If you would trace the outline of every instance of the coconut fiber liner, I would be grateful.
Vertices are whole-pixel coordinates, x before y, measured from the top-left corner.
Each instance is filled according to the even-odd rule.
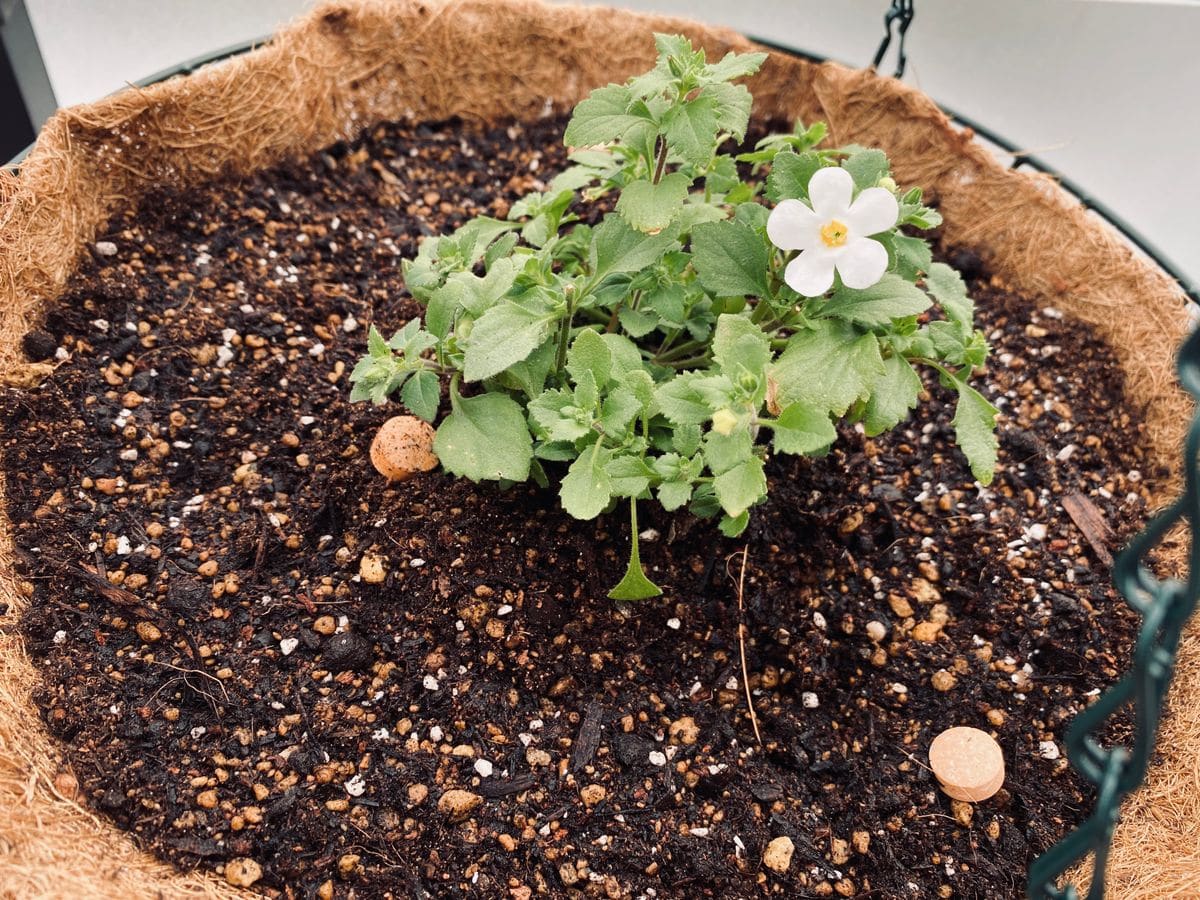
[[[713,56],[752,48],[749,41],[729,31],[680,20],[601,9],[543,5],[533,0],[342,0],[322,5],[256,51],[144,89],[134,87],[96,103],[60,111],[45,125],[35,148],[17,172],[0,170],[0,383],[30,386],[51,371],[52,364],[26,362],[19,341],[60,293],[85,248],[113,213],[136,203],[157,184],[192,185],[224,175],[250,173],[305,154],[387,120],[532,118],[570,108],[596,86],[625,79],[653,64],[652,31],[687,33]],[[983,253],[991,270],[1015,288],[1093,325],[1114,346],[1125,370],[1128,397],[1144,409],[1155,460],[1175,474],[1158,487],[1164,503],[1178,488],[1181,441],[1193,408],[1173,376],[1174,353],[1186,329],[1185,299],[1174,281],[1132,252],[1115,232],[1047,177],[1006,169],[967,132],[955,129],[929,98],[907,85],[866,72],[774,54],[750,83],[759,116],[827,121],[834,142],[878,146],[890,154],[899,182],[924,186],[945,217],[947,235]],[[229,897],[240,893],[212,875],[179,873],[137,849],[128,836],[55,789],[63,755],[43,729],[30,695],[39,676],[23,648],[18,622],[31,590],[13,572],[10,526],[0,506],[0,602],[10,606],[0,623],[0,897],[23,898]],[[1200,628],[1186,634],[1149,785],[1128,801],[1109,868],[1109,896],[1127,898],[1195,897],[1200,890]],[[1182,565],[1181,546],[1166,552],[1168,569]]]

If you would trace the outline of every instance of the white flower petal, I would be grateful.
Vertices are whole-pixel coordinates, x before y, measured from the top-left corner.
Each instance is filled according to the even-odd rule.
[[[786,266],[784,277],[785,282],[802,296],[809,297],[816,297],[825,293],[833,284],[835,260],[838,255],[823,248],[815,247],[802,252]]]
[[[780,202],[771,212],[767,221],[767,234],[772,244],[783,250],[802,250],[816,245],[820,238],[820,229],[823,222],[808,206],[796,199],[787,199]]]
[[[851,238],[843,248],[836,260],[836,267],[846,287],[861,290],[872,286],[878,282],[886,272],[888,264],[888,255],[883,245],[877,241],[866,238]]]
[[[877,234],[890,228],[895,225],[899,214],[899,206],[895,196],[884,188],[874,187],[862,191],[854,200],[847,212],[845,222],[852,230],[853,234],[863,236]]]
[[[853,180],[850,174],[840,167],[822,167],[810,179],[808,190],[812,207],[818,216],[825,222],[834,219],[843,219],[846,215],[850,205],[853,189]]]

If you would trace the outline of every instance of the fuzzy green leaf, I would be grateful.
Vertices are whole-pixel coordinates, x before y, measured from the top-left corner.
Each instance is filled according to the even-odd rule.
[[[707,421],[712,414],[713,410],[703,396],[696,390],[695,383],[701,376],[697,373],[683,373],[659,385],[655,392],[655,399],[663,415],[674,425],[698,425]]]
[[[923,386],[920,378],[906,359],[894,354],[884,359],[884,372],[871,387],[863,418],[864,428],[868,436],[876,436],[894,427],[908,416],[910,410],[917,405],[919,394]]]
[[[581,331],[574,340],[567,355],[566,369],[577,383],[581,380],[584,372],[590,372],[598,388],[603,388],[609,381],[613,362],[611,350],[601,334],[590,327]]]
[[[560,496],[563,507],[573,517],[583,520],[590,520],[601,513],[611,500],[613,491],[612,481],[607,471],[607,466],[612,457],[612,452],[595,443],[573,462],[561,483]]]
[[[769,297],[768,274],[769,250],[764,238],[751,228],[738,222],[724,221],[697,225],[692,234],[693,264],[703,287],[717,297],[750,296]]]
[[[766,196],[775,204],[784,199],[808,200],[808,186],[813,176],[822,166],[822,161],[816,153],[809,151],[799,154],[787,149],[776,154],[773,161],[771,172],[767,179]]]
[[[664,116],[662,123],[668,147],[687,162],[699,166],[706,165],[714,154],[717,135],[721,128],[719,116],[719,99],[713,92],[705,91],[692,99],[670,107]]]
[[[619,139],[631,128],[642,120],[628,112],[634,98],[628,87],[611,84],[592,91],[590,95],[577,105],[564,134],[564,144],[571,147],[587,147]]]
[[[508,396],[500,393],[488,393],[472,397],[455,399],[451,412],[441,424],[435,436],[434,450],[444,467],[451,473],[474,481],[503,479],[520,482],[528,478],[532,456],[532,442],[521,407]]]
[[[761,500],[766,495],[767,485],[762,461],[756,457],[745,461],[715,478],[714,485],[718,501],[727,515],[734,518],[741,516],[744,512]]]
[[[428,369],[419,369],[407,380],[401,392],[401,401],[412,414],[432,423],[437,414],[440,401],[440,383],[436,374]]]
[[[984,485],[990,484],[994,476],[998,453],[998,442],[995,432],[995,422],[998,411],[985,397],[961,379],[953,378],[953,385],[959,394],[955,415],[952,421],[956,436],[956,442],[967,458],[975,478]]]
[[[691,179],[682,173],[674,172],[663,177],[658,184],[645,180],[637,180],[625,186],[616,205],[616,209],[632,227],[646,234],[657,234],[669,226],[687,199]]]
[[[706,65],[705,70],[705,77],[720,81],[730,81],[755,74],[769,55],[765,53],[739,53],[729,52],[720,61]]]
[[[821,307],[819,311],[822,316],[836,317],[868,327],[879,327],[891,324],[892,320],[920,314],[930,307],[931,301],[927,295],[913,284],[894,274],[889,273],[873,286],[862,290],[857,290],[842,286]]]
[[[861,334],[851,325],[836,320],[819,320],[812,329],[795,333],[772,369],[772,377],[778,386],[777,401],[782,407],[798,402],[809,408],[826,410],[840,416],[855,402],[867,396],[871,387],[884,371],[878,340],[873,333]]]
[[[777,452],[800,455],[817,453],[828,447],[836,440],[837,432],[827,412],[808,408],[797,402],[784,409],[774,424],[774,446]]]
[[[631,499],[631,552],[626,572],[623,578],[608,594],[610,599],[629,601],[647,599],[661,595],[661,589],[647,578],[640,562],[639,537],[635,499]]]
[[[958,272],[944,263],[932,263],[924,281],[930,294],[935,298],[946,314],[947,318],[959,326],[965,339],[973,328],[974,303],[968,295],[967,288]]]
[[[493,376],[528,357],[546,338],[552,325],[561,317],[561,311],[543,302],[509,300],[491,308],[475,323],[469,337],[465,354],[464,377],[467,382],[479,381]]]
[[[589,259],[594,278],[598,280],[612,274],[637,272],[659,261],[666,253],[678,248],[678,243],[670,233],[664,233],[650,237],[630,227],[620,215],[608,214],[597,228],[593,230]]]
[[[858,190],[863,190],[877,185],[878,181],[889,173],[890,165],[887,156],[883,151],[876,149],[861,149],[854,152],[844,161],[843,166],[851,175]]]

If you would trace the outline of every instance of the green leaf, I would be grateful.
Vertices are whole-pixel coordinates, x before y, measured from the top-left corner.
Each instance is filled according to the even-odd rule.
[[[612,274],[637,272],[661,260],[666,253],[678,248],[678,243],[671,234],[665,233],[649,237],[629,226],[621,216],[609,213],[593,232],[589,260],[594,279],[598,280]]]
[[[844,161],[843,166],[852,177],[858,190],[862,190],[876,186],[881,178],[887,175],[890,170],[890,164],[886,155],[883,151],[876,149],[862,149],[854,152]]]
[[[783,410],[774,424],[774,437],[773,444],[777,452],[800,455],[817,453],[827,448],[836,440],[837,432],[827,412],[806,407],[802,404],[794,403]]]
[[[657,494],[660,503],[664,509],[669,512],[681,508],[688,503],[692,496],[693,490],[693,484],[686,482],[664,482],[658,487]]]
[[[667,381],[660,384],[655,391],[655,399],[663,415],[674,425],[698,425],[707,421],[711,416],[713,409],[695,387],[695,382],[702,376],[698,373],[681,373]]]
[[[609,381],[613,362],[611,350],[601,334],[590,328],[584,328],[574,340],[567,355],[566,369],[577,383],[581,380],[584,372],[591,372],[597,388],[603,388]]]
[[[415,415],[428,422],[432,422],[437,414],[440,401],[440,383],[436,374],[428,369],[420,369],[406,382],[401,393],[401,402]]]
[[[600,425],[605,435],[612,437],[619,437],[626,431],[627,427],[643,409],[643,404],[629,387],[616,387],[603,401],[601,405]]]
[[[731,51],[718,62],[706,65],[705,70],[706,77],[721,81],[730,81],[755,74],[767,58],[768,54],[759,52],[738,54]]]
[[[760,327],[742,315],[721,314],[718,318],[712,344],[713,358],[724,372],[732,377],[740,366],[752,374],[759,375],[763,372],[770,360],[770,338]]]
[[[738,222],[720,221],[696,226],[692,234],[693,264],[703,287],[717,297],[750,295],[760,297],[769,297],[768,274],[769,250],[765,239],[751,228]]]
[[[607,466],[612,457],[612,451],[604,448],[597,442],[573,462],[561,483],[560,494],[563,508],[573,517],[583,520],[590,520],[601,513],[611,500],[613,491],[612,481],[607,471]]]
[[[718,501],[727,515],[736,518],[762,499],[766,495],[767,484],[762,461],[756,457],[747,460],[715,478],[714,485]]]
[[[948,319],[962,327],[964,340],[973,329],[974,304],[968,294],[966,285],[957,271],[945,264],[939,262],[931,265],[925,279],[926,287],[945,312]]]
[[[719,100],[711,91],[704,91],[692,99],[670,107],[663,118],[662,125],[669,148],[687,162],[697,166],[704,166],[709,162],[715,152],[717,135],[721,127],[718,114]]]
[[[632,227],[646,234],[657,234],[669,226],[687,198],[692,179],[682,173],[674,172],[663,177],[658,184],[645,180],[637,180],[625,186],[616,205],[616,209]]]
[[[613,458],[606,467],[612,482],[612,493],[616,496],[637,497],[647,490],[654,473],[642,457],[630,454],[622,454]]]
[[[377,360],[388,361],[392,359],[392,353],[387,341],[373,324],[369,327],[368,338],[368,354]]]
[[[691,456],[697,452],[701,444],[702,432],[699,425],[676,425],[672,435],[672,445],[677,452],[684,456]]]
[[[555,360],[556,346],[554,340],[548,340],[532,352],[526,359],[511,366],[499,376],[505,387],[523,392],[530,398],[535,397],[543,391],[546,380]]]
[[[960,378],[952,378],[953,384],[959,395],[955,415],[952,421],[958,445],[967,458],[974,476],[982,485],[990,484],[994,476],[998,453],[998,442],[995,432],[995,422],[998,411],[985,397]]]
[[[814,409],[826,410],[840,417],[855,402],[866,397],[871,387],[884,371],[878,340],[873,333],[861,334],[851,325],[835,320],[824,319],[813,323],[812,329],[798,332],[790,339],[786,348],[771,370],[771,376],[778,386],[777,401],[783,408],[797,402]]]
[[[653,331],[659,326],[660,318],[655,313],[633,309],[626,306],[621,308],[618,314],[618,319],[622,328],[633,338],[641,338]]]
[[[636,500],[631,500],[631,553],[626,572],[623,578],[608,594],[610,599],[628,601],[647,599],[661,595],[662,590],[647,578],[640,562],[638,525],[637,524]]]
[[[497,374],[528,357],[546,338],[552,325],[561,317],[561,311],[543,302],[521,302],[509,300],[491,308],[473,325],[466,348],[464,366],[464,379],[469,382],[479,381]]]
[[[808,200],[808,186],[813,176],[823,165],[821,159],[816,153],[809,151],[800,154],[787,150],[776,154],[767,181],[766,194],[773,204],[785,199]]]
[[[552,442],[567,441],[575,441],[588,433],[591,425],[591,412],[579,410],[572,392],[560,390],[548,390],[535,397],[528,405],[528,412],[538,430]]]
[[[868,436],[875,436],[893,428],[908,416],[910,410],[917,405],[919,394],[923,387],[921,380],[908,361],[897,354],[884,358],[884,372],[871,387],[863,418],[864,428]]]
[[[730,134],[736,142],[741,142],[744,138],[752,104],[752,96],[745,86],[725,83],[714,83],[703,88],[703,93],[716,99],[716,119],[719,130]]]
[[[723,474],[751,458],[753,454],[753,440],[747,428],[725,435],[715,432],[709,432],[704,438],[704,458],[710,470],[717,475]]]
[[[735,538],[741,535],[747,526],[749,521],[749,510],[743,510],[738,516],[734,517],[727,515],[723,515],[718,525],[718,527],[722,534],[730,538]]]
[[[897,273],[903,278],[909,281],[914,281],[920,276],[928,272],[932,263],[932,253],[928,242],[923,238],[906,235],[897,231],[876,236],[874,239],[879,241],[887,247]]]
[[[434,443],[434,451],[448,472],[474,481],[493,480],[525,481],[529,474],[532,455],[532,442],[521,407],[509,396],[499,393],[489,393],[467,398],[452,398],[452,410],[437,430]]]
[[[619,139],[632,127],[640,122],[639,118],[628,113],[634,99],[629,88],[621,85],[611,84],[592,91],[590,95],[576,106],[563,138],[565,145],[572,147],[587,147]]]
[[[836,317],[868,327],[888,326],[892,320],[920,314],[930,307],[931,301],[927,295],[913,284],[894,274],[889,273],[873,286],[862,290],[857,290],[842,286],[819,309],[819,315]]]

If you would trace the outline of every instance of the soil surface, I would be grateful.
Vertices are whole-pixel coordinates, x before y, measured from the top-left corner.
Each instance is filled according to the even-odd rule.
[[[630,606],[604,599],[624,568],[625,517],[578,523],[560,511],[554,491],[474,485],[437,473],[389,487],[367,461],[373,430],[398,409],[348,403],[348,376],[373,321],[388,334],[418,312],[403,288],[399,263],[426,236],[506,206],[562,166],[561,119],[525,126],[394,126],[258,177],[157,198],[113,223],[26,351],[64,360],[41,387],[3,396],[3,458],[20,565],[33,605],[21,625],[45,679],[38,699],[50,730],[61,738],[82,799],[180,867],[211,867],[231,881],[289,897],[1020,897],[1029,861],[1087,814],[1092,797],[1061,755],[1067,721],[1120,672],[1135,622],[1108,584],[1108,554],[1145,516],[1148,472],[1113,353],[1085,327],[989,278],[972,252],[942,250],[969,275],[994,352],[982,389],[1002,408],[1001,468],[991,489],[977,487],[952,440],[947,394],[930,380],[931,403],[895,434],[871,440],[848,428],[826,458],[770,462],[770,497],[741,540],[724,540],[712,525],[642,505],[642,555],[665,598]],[[952,803],[925,767],[931,739],[954,724],[981,727],[998,737],[1008,766],[1004,790],[984,804]],[[745,659],[761,743],[746,708],[738,622],[746,622]],[[362,564],[363,556],[383,557],[383,581]],[[767,845],[795,848],[786,869]],[[743,613],[736,594],[745,549]]]

